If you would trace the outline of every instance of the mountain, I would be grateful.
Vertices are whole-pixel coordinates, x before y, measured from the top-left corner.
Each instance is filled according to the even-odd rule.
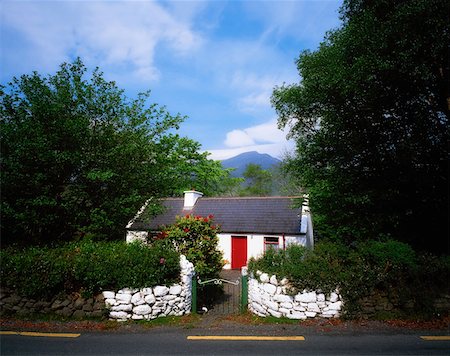
[[[223,168],[235,168],[236,170],[232,172],[232,176],[237,177],[242,177],[246,167],[249,163],[256,164],[260,165],[262,169],[266,170],[271,168],[276,165],[282,162],[281,161],[267,154],[261,154],[257,152],[253,151],[243,153],[231,158],[221,161]]]

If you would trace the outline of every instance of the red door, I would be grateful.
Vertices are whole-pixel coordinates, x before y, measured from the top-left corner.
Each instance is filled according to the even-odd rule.
[[[246,266],[247,262],[247,236],[232,236],[231,239],[232,250],[231,257],[231,269],[238,269],[244,266]]]

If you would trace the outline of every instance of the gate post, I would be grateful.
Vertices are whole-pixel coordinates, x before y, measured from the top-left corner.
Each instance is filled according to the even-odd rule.
[[[192,277],[192,282],[191,301],[191,310],[193,314],[196,314],[197,312],[197,278],[195,272]]]
[[[248,301],[248,272],[247,267],[243,267],[241,273],[241,313],[245,313],[247,311]]]

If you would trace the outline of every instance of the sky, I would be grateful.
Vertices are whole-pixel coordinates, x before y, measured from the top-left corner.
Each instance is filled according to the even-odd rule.
[[[338,10],[343,0],[239,1],[206,0],[186,1],[84,1],[77,0],[45,1],[1,0],[0,5],[0,83],[4,85],[14,77],[37,71],[43,75],[55,73],[62,62],[70,62],[79,56],[90,70],[100,66],[107,80],[114,80],[129,98],[134,98],[139,92],[151,90],[151,101],[166,106],[170,113],[187,116],[178,133],[200,142],[203,150],[210,152],[212,159],[225,159],[246,151],[255,151],[281,158],[294,147],[294,142],[286,140],[287,131],[278,130],[276,111],[271,107],[270,96],[275,86],[296,83],[300,81],[295,62],[302,50],[316,50],[326,32],[340,25]]]

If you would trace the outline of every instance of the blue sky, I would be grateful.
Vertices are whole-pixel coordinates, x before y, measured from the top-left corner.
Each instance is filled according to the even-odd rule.
[[[151,101],[166,106],[170,112],[189,116],[180,129],[180,134],[199,141],[203,149],[211,152],[212,159],[224,159],[246,151],[257,151],[279,157],[293,148],[293,143],[286,141],[284,132],[277,129],[275,112],[270,104],[270,95],[276,85],[298,82],[299,78],[294,61],[302,50],[317,48],[326,31],[339,26],[338,9],[342,2],[333,0],[261,1],[106,1],[16,1],[2,0],[0,5],[0,83],[5,84],[13,77],[36,70],[42,74],[54,73],[62,62],[71,61],[79,55],[90,70],[99,65],[108,80],[115,80],[131,99],[139,92],[150,89],[152,93]]]

